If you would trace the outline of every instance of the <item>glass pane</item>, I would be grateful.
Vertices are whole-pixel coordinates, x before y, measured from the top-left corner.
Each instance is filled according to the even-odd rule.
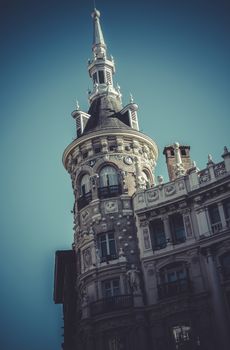
[[[110,238],[109,239],[109,253],[111,256],[115,256],[116,254],[116,250],[114,237]]]
[[[209,212],[210,220],[212,224],[217,223],[221,221],[220,218],[218,207],[217,205],[214,205],[209,207]]]
[[[88,174],[86,174],[82,177],[81,181],[80,186],[81,193],[79,194],[83,195],[89,192],[90,192],[90,178]]]
[[[118,185],[118,176],[116,171],[115,168],[114,168],[110,166],[107,166],[103,168],[100,173],[100,187],[106,187],[116,185]]]

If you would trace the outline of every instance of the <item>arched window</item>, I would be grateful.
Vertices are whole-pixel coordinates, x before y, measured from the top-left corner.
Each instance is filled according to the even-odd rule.
[[[99,198],[103,198],[115,196],[121,193],[121,187],[119,182],[119,178],[117,170],[113,167],[108,165],[101,169],[99,176]]]
[[[86,194],[90,192],[90,178],[88,174],[86,174],[81,178],[80,185],[80,196],[84,196]]]
[[[190,284],[188,272],[186,265],[182,261],[182,263],[177,262],[179,263],[175,263],[168,265],[160,270],[159,277],[158,292],[159,298],[165,298],[177,295],[185,292],[189,292],[190,288]]]
[[[80,210],[90,203],[92,199],[92,196],[90,184],[90,177],[88,174],[84,174],[86,175],[83,175],[80,181],[79,188],[80,186],[79,193],[79,197],[77,201],[78,205],[78,210]]]

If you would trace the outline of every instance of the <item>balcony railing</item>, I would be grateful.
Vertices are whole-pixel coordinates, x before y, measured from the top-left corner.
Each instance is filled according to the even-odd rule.
[[[121,185],[119,184],[117,185],[115,185],[103,187],[99,187],[98,190],[98,195],[100,199],[111,197],[117,196],[117,195],[121,194]]]
[[[115,260],[119,257],[115,254],[109,254],[111,255],[107,255],[100,258],[100,262],[103,263],[104,262],[108,262],[112,260]]]
[[[91,191],[89,192],[84,194],[83,196],[79,197],[77,202],[78,206],[78,210],[80,210],[90,203],[92,199],[92,195]]]
[[[132,295],[117,295],[119,296],[108,297],[97,301],[90,304],[90,308],[91,316],[95,316],[101,314],[108,313],[108,312],[121,310],[132,307],[133,305],[133,299]]]
[[[212,224],[211,225],[213,235],[214,234],[219,233],[220,230],[221,232],[222,228],[222,223],[221,222],[217,222]]]
[[[191,290],[191,284],[189,280],[189,279],[184,278],[186,279],[181,279],[174,282],[165,283],[158,285],[158,297],[161,299],[171,297],[180,294],[192,291]]]

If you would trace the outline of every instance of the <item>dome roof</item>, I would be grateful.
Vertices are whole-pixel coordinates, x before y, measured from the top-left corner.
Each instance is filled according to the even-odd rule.
[[[98,130],[115,128],[120,129],[120,128],[125,129],[130,129],[130,127],[120,120],[121,116],[120,112],[122,108],[120,100],[116,96],[110,95],[102,95],[93,101],[89,109],[88,114],[91,116],[86,124],[83,135],[84,134]]]

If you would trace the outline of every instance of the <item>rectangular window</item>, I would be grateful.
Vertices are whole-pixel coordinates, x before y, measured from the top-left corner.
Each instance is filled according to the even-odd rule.
[[[228,227],[230,227],[230,199],[227,199],[223,204],[225,217],[226,221]]]
[[[111,280],[106,280],[102,282],[102,293],[104,298],[112,297],[115,296],[120,295],[120,289],[119,278]]]
[[[101,70],[98,72],[99,76],[99,82],[100,84],[104,84],[105,82],[105,80],[104,71]]]
[[[110,233],[100,234],[98,237],[98,243],[101,262],[103,262],[115,259],[117,258],[115,241],[113,232],[108,232]]]
[[[220,216],[218,206],[219,205],[215,204],[210,206],[209,207],[208,209],[210,221],[211,223],[212,233],[217,233],[222,229],[222,225]]]
[[[161,219],[157,219],[155,220],[150,222],[150,227],[152,246],[153,250],[156,250],[165,248],[167,244],[164,230],[164,226],[162,221]]]
[[[182,215],[178,213],[179,214],[174,214],[170,216],[170,225],[172,234],[173,244],[177,244],[182,243],[186,240],[184,224]]]

